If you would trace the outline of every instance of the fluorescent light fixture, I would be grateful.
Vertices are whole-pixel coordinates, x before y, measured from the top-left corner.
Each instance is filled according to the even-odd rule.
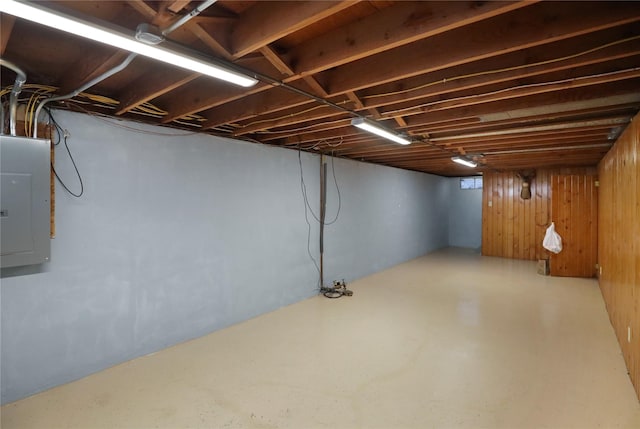
[[[355,118],[351,121],[351,125],[352,125],[377,135],[395,142],[403,145],[407,145],[411,144],[411,141],[399,135],[389,131],[376,124],[361,117],[357,117],[359,118]]]
[[[463,157],[457,156],[455,156],[451,158],[451,160],[459,164],[469,167],[473,168],[477,167],[477,162],[474,161],[466,157],[462,156]]]
[[[79,36],[101,43],[106,44],[179,67],[219,79],[245,87],[254,86],[259,81],[241,73],[225,68],[157,46],[148,45],[139,41],[132,37],[98,25],[56,12],[45,9],[34,5],[13,0],[0,0],[0,12],[5,13],[52,28]]]

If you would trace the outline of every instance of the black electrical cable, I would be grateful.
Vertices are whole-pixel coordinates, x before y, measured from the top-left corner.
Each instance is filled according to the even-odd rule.
[[[51,163],[51,167],[53,172],[55,176],[59,182],[68,193],[77,198],[79,198],[83,195],[84,191],[83,181],[76,164],[74,159],[71,153],[67,143],[67,137],[65,134],[64,139],[64,145],[76,172],[80,185],[80,192],[76,194],[69,189],[59,176],[55,169],[53,163]]]
[[[312,217],[320,224],[323,224],[319,217],[315,213],[309,203],[308,198],[306,187],[303,176],[302,165],[300,157],[301,149],[302,148],[298,147],[298,155],[300,167],[301,180],[302,184],[302,189],[303,199],[306,206],[311,213]],[[332,173],[338,196],[338,208],[335,217],[329,222],[324,222],[324,226],[328,226],[334,224],[338,219],[341,209],[341,195],[339,186],[336,178],[333,152],[332,153]]]
[[[316,260],[313,256],[311,252],[311,224],[309,220],[308,213],[309,206],[306,194],[306,185],[304,181],[303,171],[301,157],[301,152],[299,149],[298,153],[298,157],[300,173],[301,186],[301,190],[303,197],[304,206],[305,212],[305,220],[307,224],[308,229],[307,238],[307,250],[308,254],[314,265],[318,273],[318,281],[317,286],[319,291],[321,289],[320,278],[320,269],[318,264]]]
[[[62,140],[62,128],[57,122],[48,108],[44,108],[45,112],[47,113],[50,120],[54,125],[54,128],[56,132],[57,138],[56,142],[52,140],[52,145],[57,146]]]
[[[317,286],[319,291],[326,295],[324,296],[336,298],[343,295],[335,296],[328,296],[326,292],[321,284],[320,279],[321,274],[319,266],[311,251],[311,225],[308,214],[310,212],[315,220],[320,224],[322,224],[321,220],[317,217],[309,203],[308,197],[301,158],[301,150],[298,146],[298,156],[300,175],[301,191],[305,208],[305,219],[308,228],[307,239],[307,251],[310,258],[314,264],[318,273],[318,281]],[[332,151],[332,173],[338,196],[338,208],[334,219],[330,222],[325,222],[324,225],[330,225],[336,222],[339,216],[341,209],[341,194],[335,172],[335,158]]]
[[[55,177],[65,190],[71,195],[79,199],[84,194],[84,187],[82,178],[75,161],[69,148],[67,140],[68,136],[53,116],[52,112],[48,109],[45,109],[56,131],[58,139],[52,142],[53,146],[58,146],[61,141],[64,141],[64,145],[74,168],[80,184],[80,193],[75,193],[69,189],[69,188],[60,177],[55,169],[53,162],[50,164]]]

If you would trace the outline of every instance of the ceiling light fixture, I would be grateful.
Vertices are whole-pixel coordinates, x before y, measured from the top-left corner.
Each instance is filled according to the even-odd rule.
[[[250,87],[256,84],[258,80],[238,72],[201,60],[160,47],[147,44],[139,41],[132,37],[101,26],[31,4],[12,0],[1,0],[0,5],[0,12],[5,13],[52,28],[102,43],[189,70],[193,71],[245,87]]]
[[[361,117],[352,119],[351,124],[352,125],[369,132],[390,140],[398,144],[407,145],[411,144],[410,140],[400,135],[394,133],[388,130],[373,122]]]
[[[459,164],[469,167],[473,168],[477,167],[478,163],[469,158],[465,156],[455,156],[451,158],[451,160]]]

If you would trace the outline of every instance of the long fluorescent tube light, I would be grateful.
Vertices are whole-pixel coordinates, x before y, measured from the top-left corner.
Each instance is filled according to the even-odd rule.
[[[382,137],[403,145],[407,145],[411,144],[411,141],[397,134],[391,132],[363,118],[360,117],[352,119],[351,124],[352,125]]]
[[[232,83],[245,87],[254,86],[258,81],[252,77],[191,57],[157,46],[153,46],[137,41],[134,37],[119,33],[113,30],[69,16],[42,8],[38,6],[13,0],[0,0],[0,12],[5,13],[52,28],[132,52],[147,57]]]
[[[477,162],[476,162],[465,157],[463,157],[455,156],[451,158],[451,160],[459,164],[469,167],[473,168],[477,167]]]

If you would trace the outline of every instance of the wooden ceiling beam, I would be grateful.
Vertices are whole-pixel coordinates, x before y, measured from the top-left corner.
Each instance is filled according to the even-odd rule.
[[[534,2],[509,1],[505,2],[497,1],[481,2],[467,1],[457,2],[399,2],[394,5],[366,18],[359,20],[301,44],[290,51],[289,55],[297,73],[303,75],[312,74],[378,53],[395,48],[463,26],[515,10],[529,5]]]
[[[640,103],[633,103],[610,106],[603,106],[595,108],[572,110],[568,110],[564,112],[553,112],[542,114],[537,114],[524,117],[516,117],[507,119],[488,121],[454,120],[454,121],[437,124],[430,124],[428,127],[428,132],[431,136],[435,136],[445,133],[470,133],[479,132],[490,129],[502,129],[544,123],[554,123],[562,121],[583,120],[605,118],[613,116],[626,116],[631,117],[639,110]],[[423,133],[427,132],[427,128],[415,127],[411,132]]]
[[[442,150],[433,146],[422,143],[417,143],[401,148],[400,148],[391,144],[367,147],[354,147],[340,152],[340,156],[357,157],[364,157],[377,156],[379,157],[392,156],[396,154],[431,153],[441,153]]]
[[[640,28],[623,26],[603,33],[598,32],[545,45],[517,51],[511,53],[424,74],[414,77],[369,88],[360,92],[360,96],[366,106],[377,107],[414,100],[432,96],[514,80],[626,58],[640,54]]]
[[[469,140],[453,143],[449,142],[439,146],[443,150],[456,151],[461,148],[465,149],[472,148],[473,152],[478,152],[480,148],[483,150],[487,150],[499,148],[515,148],[530,145],[569,144],[573,142],[598,141],[607,141],[608,129],[603,129],[599,130],[586,130],[578,132],[573,131],[568,133],[557,132],[549,133],[542,135],[531,135],[526,137],[516,136],[508,136],[501,140]],[[441,150],[432,146],[428,146],[423,143],[416,143],[401,150],[396,146],[384,146],[364,148],[362,147],[350,148],[345,150],[341,150],[340,154],[346,156],[392,156],[397,153],[432,152]]]
[[[599,108],[575,110],[568,112],[553,113],[537,115],[531,118],[516,118],[502,121],[484,122],[479,122],[477,118],[459,119],[446,123],[438,127],[429,125],[423,129],[413,126],[411,135],[424,135],[426,131],[433,132],[433,136],[454,134],[465,131],[470,132],[481,131],[485,128],[489,130],[499,127],[529,126],[533,124],[540,125],[543,121],[576,120],[580,119],[584,121],[599,117],[610,118],[628,118],[638,109],[638,103],[630,103],[615,107],[603,107]],[[337,136],[350,136],[360,132],[349,125],[350,119],[322,123],[324,116],[320,117],[315,117],[319,122],[311,127],[323,127],[323,130],[317,130],[301,131],[297,128],[271,133],[261,138],[262,141],[276,141],[280,144],[298,144],[302,142],[309,142],[322,140]]]
[[[208,106],[211,103],[200,103],[200,106],[197,107],[193,109],[188,109],[191,110],[189,113],[193,113],[199,111],[198,109],[204,105]],[[183,112],[176,112],[176,114],[172,116],[177,116],[179,117]],[[513,76],[513,78],[518,78],[521,76]],[[409,124],[410,124],[410,120],[405,121]],[[290,71],[290,68],[287,64],[287,67]],[[229,116],[228,116],[228,117],[232,118]],[[574,51],[575,53],[575,48]]]
[[[186,28],[190,31],[200,40],[216,55],[226,60],[231,60],[232,56],[227,47],[225,46],[199,23],[190,21],[185,24],[185,28]]]
[[[59,94],[66,94],[79,88],[101,75],[122,63],[129,54],[128,52],[110,48],[97,47],[82,55],[64,74],[62,79],[57,85]]]
[[[118,97],[120,104],[115,114],[119,116],[142,104],[181,87],[187,83],[192,81],[201,75],[186,71],[163,68],[149,75],[145,74],[122,89]]]
[[[568,147],[572,146],[597,143],[600,144],[612,144],[611,140],[608,140],[606,132],[604,135],[590,135],[541,139],[525,138],[508,144],[504,142],[500,142],[486,143],[482,144],[471,141],[454,145],[446,145],[445,147],[451,150],[463,150],[467,153],[480,153],[485,154],[508,150],[517,150],[540,147]]]
[[[479,105],[489,103],[549,93],[553,93],[569,89],[585,88],[596,85],[601,85],[631,79],[636,79],[640,77],[640,68],[634,68],[614,72],[597,74],[590,76],[580,76],[561,79],[557,81],[553,80],[548,82],[542,81],[527,83],[517,87],[510,87],[506,83],[493,88],[486,88],[487,93],[478,93],[474,91],[458,94],[452,94],[451,100],[444,99],[439,101],[433,101],[414,107],[407,105],[400,109],[395,110],[402,105],[395,106],[389,110],[383,112],[383,117],[391,118],[400,113],[406,116],[417,114],[421,114],[426,111],[431,112]]]
[[[464,21],[468,20],[475,21],[531,4],[533,2],[489,2],[492,4],[479,6],[474,2],[446,2],[438,6],[449,8],[443,14],[448,14],[443,21],[438,21],[441,18],[433,18],[438,22],[449,22],[437,31],[444,31],[454,25],[450,21],[457,17]],[[262,52],[274,65],[281,73],[290,78],[284,81],[291,81],[297,79],[303,74],[305,79],[311,79],[308,73],[290,75],[294,73],[287,58],[291,58],[290,54],[284,58],[276,54],[273,49],[268,47],[268,43],[274,40],[272,36],[265,36],[266,43],[262,40],[255,49],[267,48]],[[213,96],[209,99],[203,100],[188,109],[172,112],[170,117],[174,119],[188,113],[200,112],[212,107],[216,104],[221,104],[221,100]],[[426,26],[421,20],[429,20],[424,13],[413,15],[405,9],[405,19],[411,19],[412,32],[425,31]],[[319,83],[317,79],[313,78],[308,83],[320,96],[325,97],[329,96],[325,87]],[[324,2],[291,2],[309,12],[313,10],[319,10],[317,6]],[[275,5],[270,2],[265,2],[261,5],[257,4],[245,13],[249,14],[255,7],[263,8],[286,7],[290,2],[279,2]],[[241,25],[248,26],[246,16],[241,16],[236,27]],[[233,52],[233,59],[246,54],[242,52]],[[350,2],[331,2],[341,4],[338,9],[345,7]],[[371,27],[364,26],[367,33],[371,34]],[[323,70],[331,67],[331,63],[325,63]],[[261,21],[269,21],[264,16],[260,16]],[[305,3],[317,4],[313,8]],[[405,7],[405,3],[399,3],[399,7]],[[458,15],[453,12],[454,9],[463,15]],[[282,14],[289,16],[290,10]],[[259,26],[252,29],[254,33]],[[411,10],[415,12],[415,4]],[[426,1],[423,5],[430,4]],[[380,46],[380,50],[386,49]],[[265,34],[269,35],[266,29]],[[427,35],[432,33],[427,31]],[[272,9],[271,13],[275,13]]]
[[[242,14],[238,22],[233,28],[230,36],[233,58],[239,58],[248,54],[304,27],[336,13],[355,4],[353,0],[344,0],[342,1],[292,1],[270,2],[257,2]]]
[[[435,18],[431,17],[432,13],[425,13],[424,6],[430,3],[424,3],[420,13],[416,14],[416,4],[407,9],[404,3],[398,4],[405,11],[395,14],[411,21],[411,33],[427,31],[423,37],[427,37],[435,31],[431,26],[439,26],[437,31],[445,31],[453,26],[461,25],[465,22],[472,22],[519,8],[532,2],[489,2],[490,4],[479,5],[474,2],[446,2],[438,5],[447,9],[439,13]],[[298,77],[287,61],[277,54],[268,44],[274,40],[272,35],[265,39],[269,43],[260,42],[255,49],[260,49],[262,54],[284,75],[294,79]],[[242,16],[233,31],[237,32],[237,26],[248,26],[246,17],[256,13],[255,7],[262,9],[271,8],[270,14],[275,14],[274,7],[279,8],[286,4],[291,8],[290,2],[280,2],[275,5],[270,2],[266,2],[262,5],[258,4],[246,12],[247,16]],[[208,109],[220,101],[212,100],[203,101],[189,109],[173,112],[169,117],[174,118],[189,113],[193,113]],[[324,2],[291,2],[301,9],[297,14],[316,12],[323,9],[318,7]],[[325,97],[329,95],[324,87],[313,77],[304,74],[304,78],[307,82],[318,95]],[[338,4],[336,11],[346,7],[349,2],[330,2]],[[359,30],[371,34],[371,28],[366,25],[358,24],[363,27]],[[236,58],[247,53],[235,51],[232,56]],[[282,13],[288,17],[295,15],[290,10]],[[264,15],[260,15],[260,22],[268,22]],[[331,63],[326,63],[324,69],[331,67]],[[379,45],[378,50],[388,49]],[[259,27],[252,28],[253,33],[257,31]],[[384,22],[386,18],[384,15],[380,20]],[[418,37],[414,34],[410,39]],[[409,43],[405,38],[403,43]],[[430,21],[428,25],[423,21]],[[271,34],[265,30],[264,34]],[[279,38],[283,34],[277,33]],[[401,42],[395,40],[396,45]],[[309,4],[315,4],[312,8]],[[396,46],[392,43],[390,47]]]
[[[326,105],[319,104],[310,107],[305,111],[285,113],[278,117],[271,119],[261,119],[242,126],[232,134],[235,136],[241,136],[269,129],[288,126],[318,119],[334,118],[339,117],[344,117],[345,113],[334,109]]]
[[[289,77],[295,74],[289,64],[284,60],[278,54],[273,48],[268,45],[264,45],[259,50],[260,52],[275,68],[279,70],[282,75]]]
[[[557,141],[566,141],[597,138],[606,140],[611,127],[589,128],[577,131],[573,130],[556,130],[552,132],[530,133],[526,135],[520,135],[496,136],[502,138],[492,138],[488,137],[484,139],[462,139],[458,141],[449,141],[444,144],[443,147],[453,148],[470,146],[487,148],[490,147],[497,147],[514,146],[532,143],[547,143]]]
[[[8,14],[0,14],[0,56],[4,54],[10,38],[13,28],[15,21],[15,17]]]
[[[572,88],[541,94],[525,96],[517,99],[496,101],[479,105],[466,106],[439,111],[430,112],[420,115],[408,116],[407,123],[411,134],[416,134],[416,127],[428,128],[427,123],[470,117],[474,117],[526,107],[539,104],[557,104],[589,100],[622,93],[627,94],[637,89],[640,85],[636,79],[629,79],[623,84],[609,83],[595,86],[587,91],[582,88]],[[313,111],[306,113],[298,113],[294,111],[289,114],[281,115],[276,119],[270,119],[266,118],[255,124],[247,124],[234,135],[238,136],[276,127],[292,126],[310,121],[317,121],[325,119],[334,119],[343,112],[328,108],[321,108],[319,104]]]
[[[178,13],[183,9],[190,3],[191,3],[191,0],[172,0],[168,2],[167,9],[171,11],[171,12]]]
[[[308,105],[315,103],[307,97],[279,88],[274,89],[238,99],[204,112],[203,115],[207,120],[203,125],[204,129],[213,128],[220,125],[249,120],[259,115],[274,113],[287,109]]]
[[[515,167],[544,168],[568,164],[587,163],[586,165],[595,165],[604,155],[609,150],[605,147],[598,149],[577,149],[569,151],[550,150],[543,152],[534,152],[518,154],[513,154],[500,156],[496,155],[487,156],[483,158],[484,165],[499,169],[511,169]],[[415,160],[409,160],[394,162],[387,162],[387,164],[392,164],[402,168],[410,167],[415,168],[428,168],[444,161],[452,162],[445,158],[443,159]]]
[[[156,17],[157,11],[143,0],[127,0],[127,2],[131,7],[148,20],[151,21]]]
[[[242,121],[256,116],[280,111],[289,108],[294,108],[306,104],[313,103],[312,99],[279,87],[275,87],[271,90],[251,95],[242,98],[208,110],[201,114],[208,120],[203,124],[203,129],[213,128],[222,124]],[[265,58],[285,76],[291,76],[293,72],[290,68],[271,47],[266,46],[259,49]],[[320,91],[326,95],[324,89],[315,85],[310,91]],[[315,79],[310,78],[304,83],[314,85]],[[296,85],[301,89],[309,91],[305,86]]]
[[[395,161],[408,160],[414,157],[430,157],[441,154],[444,151],[451,153],[480,153],[486,155],[503,151],[516,151],[533,149],[541,151],[565,148],[569,150],[577,149],[592,145],[597,148],[603,145],[612,145],[611,141],[607,140],[606,136],[587,136],[580,138],[574,137],[568,140],[554,139],[540,141],[528,140],[522,140],[516,144],[506,145],[490,145],[479,147],[441,147],[440,149],[429,146],[419,145],[413,145],[409,148],[405,147],[400,150],[382,149],[367,151],[366,149],[362,149],[355,151],[341,151],[340,155],[349,157],[364,158],[371,161],[381,160],[388,161]]]
[[[514,99],[493,101],[493,102],[431,112],[410,116],[406,119],[410,130],[417,126],[426,127],[431,123],[473,117],[480,117],[492,114],[530,108],[534,106],[544,106],[561,105],[574,102],[580,102],[618,95],[640,93],[637,79],[631,79],[621,82],[598,85],[588,89],[580,88],[570,88],[548,93],[531,95]]]
[[[480,76],[456,82],[444,82],[439,85],[417,91],[412,91],[413,95],[406,100],[398,98],[391,100],[385,97],[365,99],[366,104],[372,106],[380,106],[384,98],[388,101],[381,110],[383,115],[387,112],[392,115],[394,111],[406,111],[411,107],[439,100],[445,100],[449,97],[454,98],[466,94],[474,94],[491,91],[496,88],[504,89],[510,86],[516,87],[531,83],[541,83],[545,81],[553,81],[571,78],[581,78],[589,75],[605,73],[617,69],[621,70],[636,63],[640,57],[640,39],[639,37],[637,50],[614,56],[601,56],[598,60],[591,62],[579,61],[570,61],[561,66],[538,66],[536,71],[528,72],[523,70],[500,73],[492,77],[488,76]]]
[[[591,120],[580,120],[549,124],[544,124],[526,127],[510,129],[490,130],[484,132],[476,133],[461,134],[453,133],[449,136],[445,135],[431,137],[430,141],[435,144],[445,144],[449,142],[458,142],[466,140],[472,140],[479,137],[488,137],[492,136],[496,138],[508,135],[515,136],[519,136],[524,139],[537,132],[552,131],[562,132],[562,130],[583,131],[606,128],[611,129],[621,126],[623,127],[630,122],[631,117],[625,116],[620,116]]]
[[[603,121],[582,127],[579,127],[575,124],[588,124],[590,121],[575,122],[569,122],[554,124],[555,128],[544,128],[536,129],[532,127],[533,131],[526,131],[525,127],[521,133],[500,134],[501,130],[496,130],[496,134],[487,133],[487,135],[475,135],[474,137],[468,138],[461,134],[458,140],[455,135],[450,139],[443,143],[444,146],[452,145],[473,144],[501,144],[505,145],[514,144],[518,144],[521,142],[532,142],[557,138],[577,138],[589,136],[602,136],[607,137],[612,126],[609,121]],[[434,137],[433,142],[439,144],[441,141]],[[567,124],[567,128],[562,128],[563,124]],[[610,120],[619,119],[613,116]],[[511,131],[514,129],[510,128],[507,130]]]
[[[357,134],[353,127],[349,125],[350,119],[342,119],[322,127],[322,130],[314,129],[304,132],[286,131],[271,134],[264,137],[261,141],[274,141],[279,144],[284,145],[294,145],[311,142],[338,138],[349,137]]]
[[[200,84],[205,78],[208,83],[214,80],[204,77],[199,79],[192,85],[185,86],[183,90],[180,98],[176,98],[164,100],[163,108],[169,112],[168,116],[163,120],[167,123],[189,114],[201,112],[250,95],[259,93],[266,90],[273,88],[273,86],[265,83],[259,83],[250,88],[241,88],[235,85],[223,84],[225,83],[216,84],[215,90],[203,89],[206,85]],[[272,75],[275,70],[273,66],[262,57],[251,60],[252,64],[251,69],[261,74]]]
[[[364,58],[322,73],[322,80],[327,83],[329,93],[335,95],[403,79],[520,50],[582,35],[591,32],[640,21],[640,15],[634,11],[635,5],[631,2],[583,3],[579,9],[570,3],[543,2],[510,13],[509,18],[498,22],[491,19],[476,23],[382,53]],[[424,55],[416,55],[416,52],[424,52]],[[461,39],[466,43],[460,44]]]

